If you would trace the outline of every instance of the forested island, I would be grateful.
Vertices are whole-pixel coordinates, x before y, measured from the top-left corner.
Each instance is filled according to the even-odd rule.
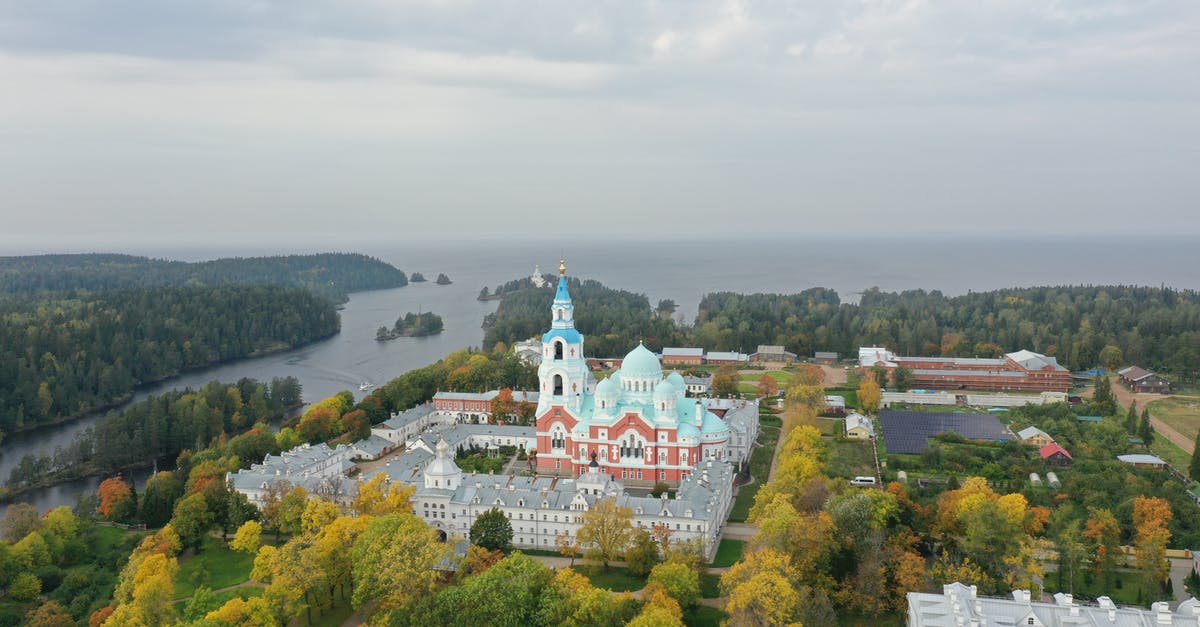
[[[1200,379],[1200,293],[1192,290],[1128,286],[1066,286],[1004,289],[949,297],[937,291],[912,290],[898,293],[869,289],[857,304],[843,303],[835,291],[817,287],[795,294],[742,294],[722,292],[705,295],[692,325],[672,323],[661,302],[655,319],[646,296],[608,288],[594,281],[569,280],[579,312],[575,325],[589,337],[589,353],[612,357],[641,340],[656,351],[665,346],[698,346],[713,351],[752,351],[760,344],[775,344],[803,356],[822,349],[850,356],[861,346],[887,346],[902,354],[930,356],[991,356],[1025,348],[1053,356],[1073,371],[1118,363],[1134,363],[1190,381]],[[553,290],[525,285],[505,293],[501,305],[485,322],[485,348],[502,341],[507,344],[539,334],[553,295]],[[1106,361],[1100,359],[1107,346]]]
[[[420,337],[438,334],[443,331],[443,321],[441,317],[432,312],[415,313],[409,312],[396,320],[392,328],[380,327],[377,331],[375,339],[379,341],[385,341],[403,337]]]
[[[435,282],[438,285],[448,285],[452,283],[451,279],[447,275],[443,273],[439,273]]]
[[[409,281],[413,283],[426,282],[427,280],[422,273],[418,272],[413,272],[410,276]]]
[[[32,294],[50,292],[64,293],[79,290],[96,291],[118,289],[179,286],[272,285],[303,288],[338,303],[344,302],[351,292],[404,286],[408,283],[403,272],[376,258],[354,253],[324,253],[318,254],[219,259],[194,263],[115,254],[83,254],[0,257],[0,294]]]

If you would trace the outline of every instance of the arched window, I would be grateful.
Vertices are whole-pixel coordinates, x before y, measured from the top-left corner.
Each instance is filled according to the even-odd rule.
[[[563,343],[560,341],[555,341],[554,346],[554,359],[559,360],[563,359]]]
[[[553,378],[553,395],[563,395],[563,377],[559,374],[555,374]]]

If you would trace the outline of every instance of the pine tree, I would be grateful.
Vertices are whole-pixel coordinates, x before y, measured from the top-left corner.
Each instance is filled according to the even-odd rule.
[[[1188,472],[1190,477],[1194,480],[1199,480],[1196,478],[1200,478],[1200,433],[1198,433],[1194,443],[1194,449],[1190,463]]]
[[[1137,434],[1138,428],[1138,418],[1136,401],[1132,401],[1126,417],[1125,426],[1126,431],[1131,435]]]
[[[1138,435],[1143,441],[1146,446],[1149,446],[1152,442],[1154,431],[1150,424],[1150,415],[1148,407],[1143,410],[1140,424],[1139,425]]]

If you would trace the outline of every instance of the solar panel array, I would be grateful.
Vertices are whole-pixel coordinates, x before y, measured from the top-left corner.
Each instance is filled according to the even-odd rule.
[[[969,440],[1005,441],[1014,439],[1010,431],[994,416],[986,414],[964,414],[960,413],[883,410],[878,413],[887,453],[920,454],[928,447],[928,438],[942,433],[953,432]]]

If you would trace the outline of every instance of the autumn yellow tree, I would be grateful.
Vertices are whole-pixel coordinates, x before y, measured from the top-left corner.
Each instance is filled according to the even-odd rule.
[[[1115,516],[1107,509],[1092,508],[1082,533],[1086,547],[1091,557],[1091,570],[1094,576],[1103,578],[1105,582],[1110,581],[1117,569],[1125,564],[1125,556],[1121,546],[1121,527]]]
[[[205,618],[209,621],[214,621],[220,624],[235,625],[239,627],[276,627],[280,624],[273,614],[267,601],[261,597],[254,597],[244,600],[239,597],[235,597],[220,608],[209,613]]]
[[[871,377],[863,377],[858,388],[857,394],[859,405],[865,412],[871,413],[875,413],[879,410],[882,399],[882,391],[878,383]]]
[[[570,559],[569,567],[573,567],[574,561],[580,551],[580,547],[569,532],[564,531],[556,536],[556,549],[560,555]]]
[[[261,524],[253,520],[246,522],[239,528],[229,546],[234,550],[256,555],[262,544],[261,540],[262,528]]]
[[[161,553],[147,555],[138,565],[133,577],[130,598],[125,602],[119,603],[104,624],[108,627],[122,627],[130,625],[173,625],[177,617],[174,604],[174,579],[178,571],[178,567],[175,558]]]
[[[721,577],[721,589],[729,597],[724,608],[732,625],[787,625],[796,621],[800,610],[800,594],[790,582],[799,580],[799,576],[791,566],[788,555],[770,548],[750,552]]]
[[[137,509],[130,484],[118,475],[101,482],[97,490],[99,501],[97,510],[105,519],[122,521],[127,520]]]
[[[1167,524],[1173,519],[1173,512],[1169,502],[1160,497],[1135,497],[1133,515],[1135,560],[1138,568],[1152,585],[1160,588],[1166,580],[1170,569],[1165,553],[1171,534]]]
[[[602,562],[605,568],[609,567],[609,562],[623,555],[632,538],[633,528],[633,509],[618,505],[615,499],[610,497],[599,500],[582,516],[581,526],[577,534],[578,543],[584,548],[585,558]]]
[[[360,515],[382,516],[399,513],[412,513],[412,505],[410,500],[415,491],[415,487],[406,485],[398,482],[392,483],[386,473],[378,473],[366,482],[359,482],[357,496],[351,508]]]

